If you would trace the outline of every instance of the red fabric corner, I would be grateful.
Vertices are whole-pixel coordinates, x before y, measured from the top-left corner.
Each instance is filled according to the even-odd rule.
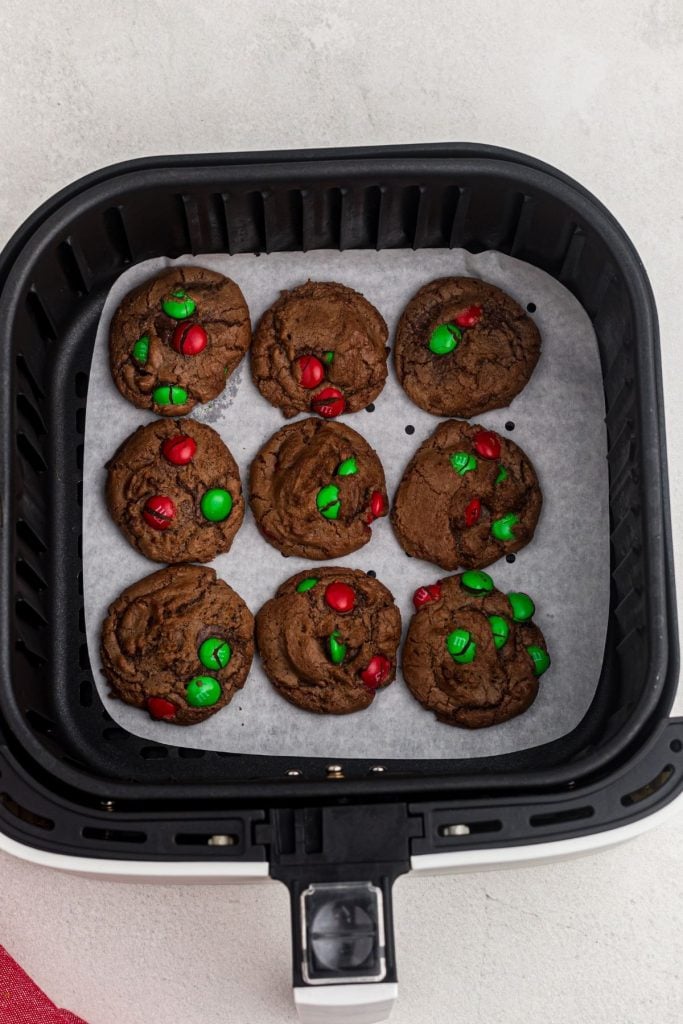
[[[9,955],[4,948],[0,945],[0,1024],[87,1024],[83,1020],[69,1011],[57,1008]]]

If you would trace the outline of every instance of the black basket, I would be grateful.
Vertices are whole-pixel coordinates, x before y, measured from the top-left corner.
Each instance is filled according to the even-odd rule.
[[[1,526],[0,831],[29,847],[95,858],[151,860],[261,860],[294,889],[308,881],[348,877],[377,879],[381,889],[419,853],[529,844],[609,829],[661,807],[683,787],[683,720],[668,718],[677,681],[678,657],[657,323],[654,302],[642,264],[621,227],[587,191],[552,168],[518,154],[483,146],[447,144],[390,148],[156,158],[126,163],[97,172],[62,191],[36,211],[11,240],[0,259],[0,306],[2,403]],[[83,440],[89,368],[96,327],[108,289],[127,266],[152,257],[198,253],[401,247],[495,249],[541,267],[573,292],[591,317],[598,340],[606,405],[610,510],[610,612],[603,666],[593,702],[579,727],[559,740],[514,754],[472,760],[343,762],[341,776],[325,760],[223,754],[154,744],[122,731],[104,710],[93,681],[84,628],[81,547]],[[216,834],[230,837],[221,846],[208,842]]]

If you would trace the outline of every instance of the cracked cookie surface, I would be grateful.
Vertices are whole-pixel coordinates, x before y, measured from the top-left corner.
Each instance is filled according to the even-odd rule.
[[[112,377],[122,396],[138,407],[152,410],[159,415],[184,415],[198,403],[205,403],[219,395],[249,347],[251,336],[249,312],[240,289],[235,282],[214,271],[194,266],[179,266],[167,269],[128,294],[116,310],[110,328],[109,351]]]
[[[403,676],[414,697],[444,723],[472,729],[498,724],[525,712],[537,697],[540,677],[551,664],[542,632],[531,619],[536,608],[528,595],[517,593],[506,595],[495,588],[487,573],[470,572],[446,578],[416,591],[414,599],[417,609],[410,622],[402,656]]]
[[[140,427],[124,441],[107,465],[106,500],[110,514],[131,544],[145,556],[157,562],[205,562],[228,550],[243,520],[244,504],[238,466],[227,447],[214,429],[193,419],[173,420],[165,419]]]
[[[396,493],[391,514],[392,525],[400,544],[409,555],[430,561],[447,570],[486,567],[504,555],[516,552],[530,542],[533,537],[542,506],[542,494],[534,468],[523,450],[513,442],[479,425],[460,420],[453,420],[442,424],[418,449],[406,468]]]
[[[388,507],[384,474],[378,455],[360,434],[344,424],[309,418],[283,427],[266,442],[253,461],[250,470],[250,505],[260,531],[268,541],[285,555],[297,555],[312,559],[327,559],[346,555],[368,543],[372,535],[371,522],[387,513]]]
[[[257,645],[267,675],[280,694],[298,707],[317,713],[346,714],[364,709],[372,703],[377,690],[390,684],[395,677],[397,650],[401,634],[401,618],[390,591],[376,579],[359,570],[336,567],[317,567],[297,574],[283,583],[256,616]]]
[[[380,394],[387,376],[387,326],[379,312],[359,293],[344,285],[333,282],[309,282],[281,293],[280,297],[263,315],[255,332],[251,355],[251,367],[254,383],[265,398],[290,418],[300,412],[314,412],[326,417],[355,412],[364,408]]]
[[[507,406],[528,382],[540,355],[541,338],[537,327],[521,306],[507,294],[494,286],[478,279],[465,277],[440,278],[422,287],[410,301],[402,314],[397,328],[394,355],[398,378],[407,394],[418,406],[436,415],[470,417],[492,409]]]
[[[101,649],[102,665],[113,695],[126,703],[147,711],[153,718],[180,725],[190,725],[203,721],[227,705],[246,680],[253,656],[253,618],[242,598],[209,568],[191,565],[169,566],[146,577],[124,590],[110,606],[102,628]]]

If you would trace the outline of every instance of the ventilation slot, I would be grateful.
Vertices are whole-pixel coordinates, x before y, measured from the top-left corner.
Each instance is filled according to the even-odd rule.
[[[25,394],[19,393],[16,400],[16,405],[18,413],[25,418],[34,432],[39,436],[43,436],[47,433],[47,429],[41,414],[35,406]]]
[[[41,454],[24,433],[18,432],[16,436],[17,447],[20,454],[38,474],[47,471],[47,466]]]
[[[595,814],[593,806],[585,806],[566,809],[561,811],[550,812],[542,814],[532,815],[529,820],[531,827],[545,827],[590,818]]]
[[[147,842],[147,834],[141,831],[117,829],[103,829],[91,827],[86,827],[81,830],[83,838],[108,842],[141,844]]]
[[[48,831],[54,829],[55,825],[54,821],[50,819],[32,812],[15,801],[8,793],[2,792],[0,795],[0,804],[10,813],[15,817],[20,820],[35,827]]]
[[[67,239],[58,245],[58,259],[67,282],[71,290],[80,298],[90,290],[90,277],[83,260],[79,256],[71,239]]]
[[[32,566],[22,558],[17,558],[16,563],[15,562],[17,575],[23,579],[33,591],[41,591],[46,589],[46,584],[44,580]]]
[[[16,532],[18,537],[36,554],[42,554],[46,552],[47,548],[45,544],[28,523],[24,520],[18,520],[16,526]]]
[[[127,264],[132,262],[132,253],[129,240],[122,213],[120,207],[112,207],[103,212],[104,226],[108,240],[119,257],[120,262]]]
[[[53,320],[34,287],[28,293],[26,298],[27,308],[37,328],[39,335],[43,340],[54,341],[57,336],[56,328]]]
[[[140,756],[146,760],[159,760],[168,757],[168,749],[163,746],[146,746],[140,749]]]
[[[21,376],[28,385],[33,395],[34,399],[38,402],[44,397],[44,391],[40,386],[34,374],[31,370],[24,355],[20,353],[16,358],[16,366]]]
[[[180,833],[175,836],[175,841],[177,845],[186,846],[209,846],[222,847],[239,845],[239,836],[232,834],[210,834],[188,833]]]
[[[621,800],[622,806],[630,806],[640,802],[652,796],[656,793],[670,780],[673,775],[675,770],[673,766],[669,764],[662,769],[652,780],[645,785],[625,795]]]

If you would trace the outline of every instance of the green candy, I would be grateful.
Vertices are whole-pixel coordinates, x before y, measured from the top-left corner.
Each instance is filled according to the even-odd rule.
[[[149,352],[149,345],[150,343],[148,335],[143,335],[134,343],[132,351],[132,357],[138,364],[143,365],[147,363]]]
[[[533,662],[534,674],[538,677],[545,673],[550,666],[551,660],[547,652],[543,649],[535,645],[531,645],[526,648]]]
[[[215,637],[208,638],[200,645],[198,653],[199,659],[203,666],[214,671],[218,671],[226,667],[231,659],[232,651],[231,647],[225,640]]]
[[[481,594],[491,592],[494,587],[491,577],[486,573],[480,570],[470,570],[463,573],[461,577],[461,585],[470,592],[477,594]]]
[[[535,612],[535,606],[533,601],[527,594],[520,592],[509,592],[507,596],[511,607],[513,620],[516,622],[525,622],[531,619]]]
[[[222,692],[219,684],[215,678],[208,676],[201,675],[195,677],[188,682],[186,689],[186,699],[188,704],[192,707],[199,708],[210,707],[217,703],[221,697]]]
[[[185,319],[193,314],[196,309],[196,303],[181,289],[177,289],[171,295],[171,297],[162,301],[162,309],[165,314],[174,319],[179,320]]]
[[[502,648],[508,640],[510,629],[506,619],[500,616],[493,615],[488,617],[488,621],[492,632],[494,644],[497,650]]]
[[[296,591],[300,593],[304,593],[309,591],[317,585],[318,581],[316,578],[309,577],[301,581],[296,587]]]
[[[508,479],[508,472],[504,465],[499,465],[499,470],[495,482],[496,485],[501,483]]]
[[[462,629],[455,629],[446,637],[446,645],[449,653],[455,662],[462,664],[466,664],[470,663],[474,660],[476,653],[476,644],[472,639],[471,634],[468,630]]]
[[[456,325],[449,323],[444,323],[438,325],[431,334],[428,345],[429,349],[435,354],[440,356],[449,354],[455,349],[462,338],[462,333]]]
[[[215,488],[207,491],[201,499],[200,505],[201,511],[205,518],[212,522],[220,522],[226,519],[230,514],[233,504],[233,499],[228,491],[220,488]]]
[[[320,489],[316,498],[316,505],[318,510],[322,516],[328,519],[335,520],[338,518],[341,506],[341,502],[339,499],[339,489],[336,485],[330,484]]]
[[[334,351],[327,351],[323,353],[323,362],[328,365],[332,364],[334,357]]]
[[[174,385],[170,386],[164,385],[153,390],[153,400],[156,405],[183,405],[187,402],[188,394],[184,388]]]
[[[449,460],[452,467],[458,475],[463,476],[469,472],[477,469],[478,463],[477,459],[469,453],[460,451],[453,453],[449,456]]]
[[[336,629],[328,638],[328,649],[331,661],[336,665],[342,663],[346,655],[347,650],[347,646],[339,641],[340,633]]]
[[[512,541],[516,540],[513,527],[519,522],[519,517],[513,513],[509,513],[491,523],[491,532],[494,538],[502,542]]]
[[[356,475],[358,471],[356,459],[353,457],[343,460],[336,469],[336,475],[344,477],[349,476]]]

